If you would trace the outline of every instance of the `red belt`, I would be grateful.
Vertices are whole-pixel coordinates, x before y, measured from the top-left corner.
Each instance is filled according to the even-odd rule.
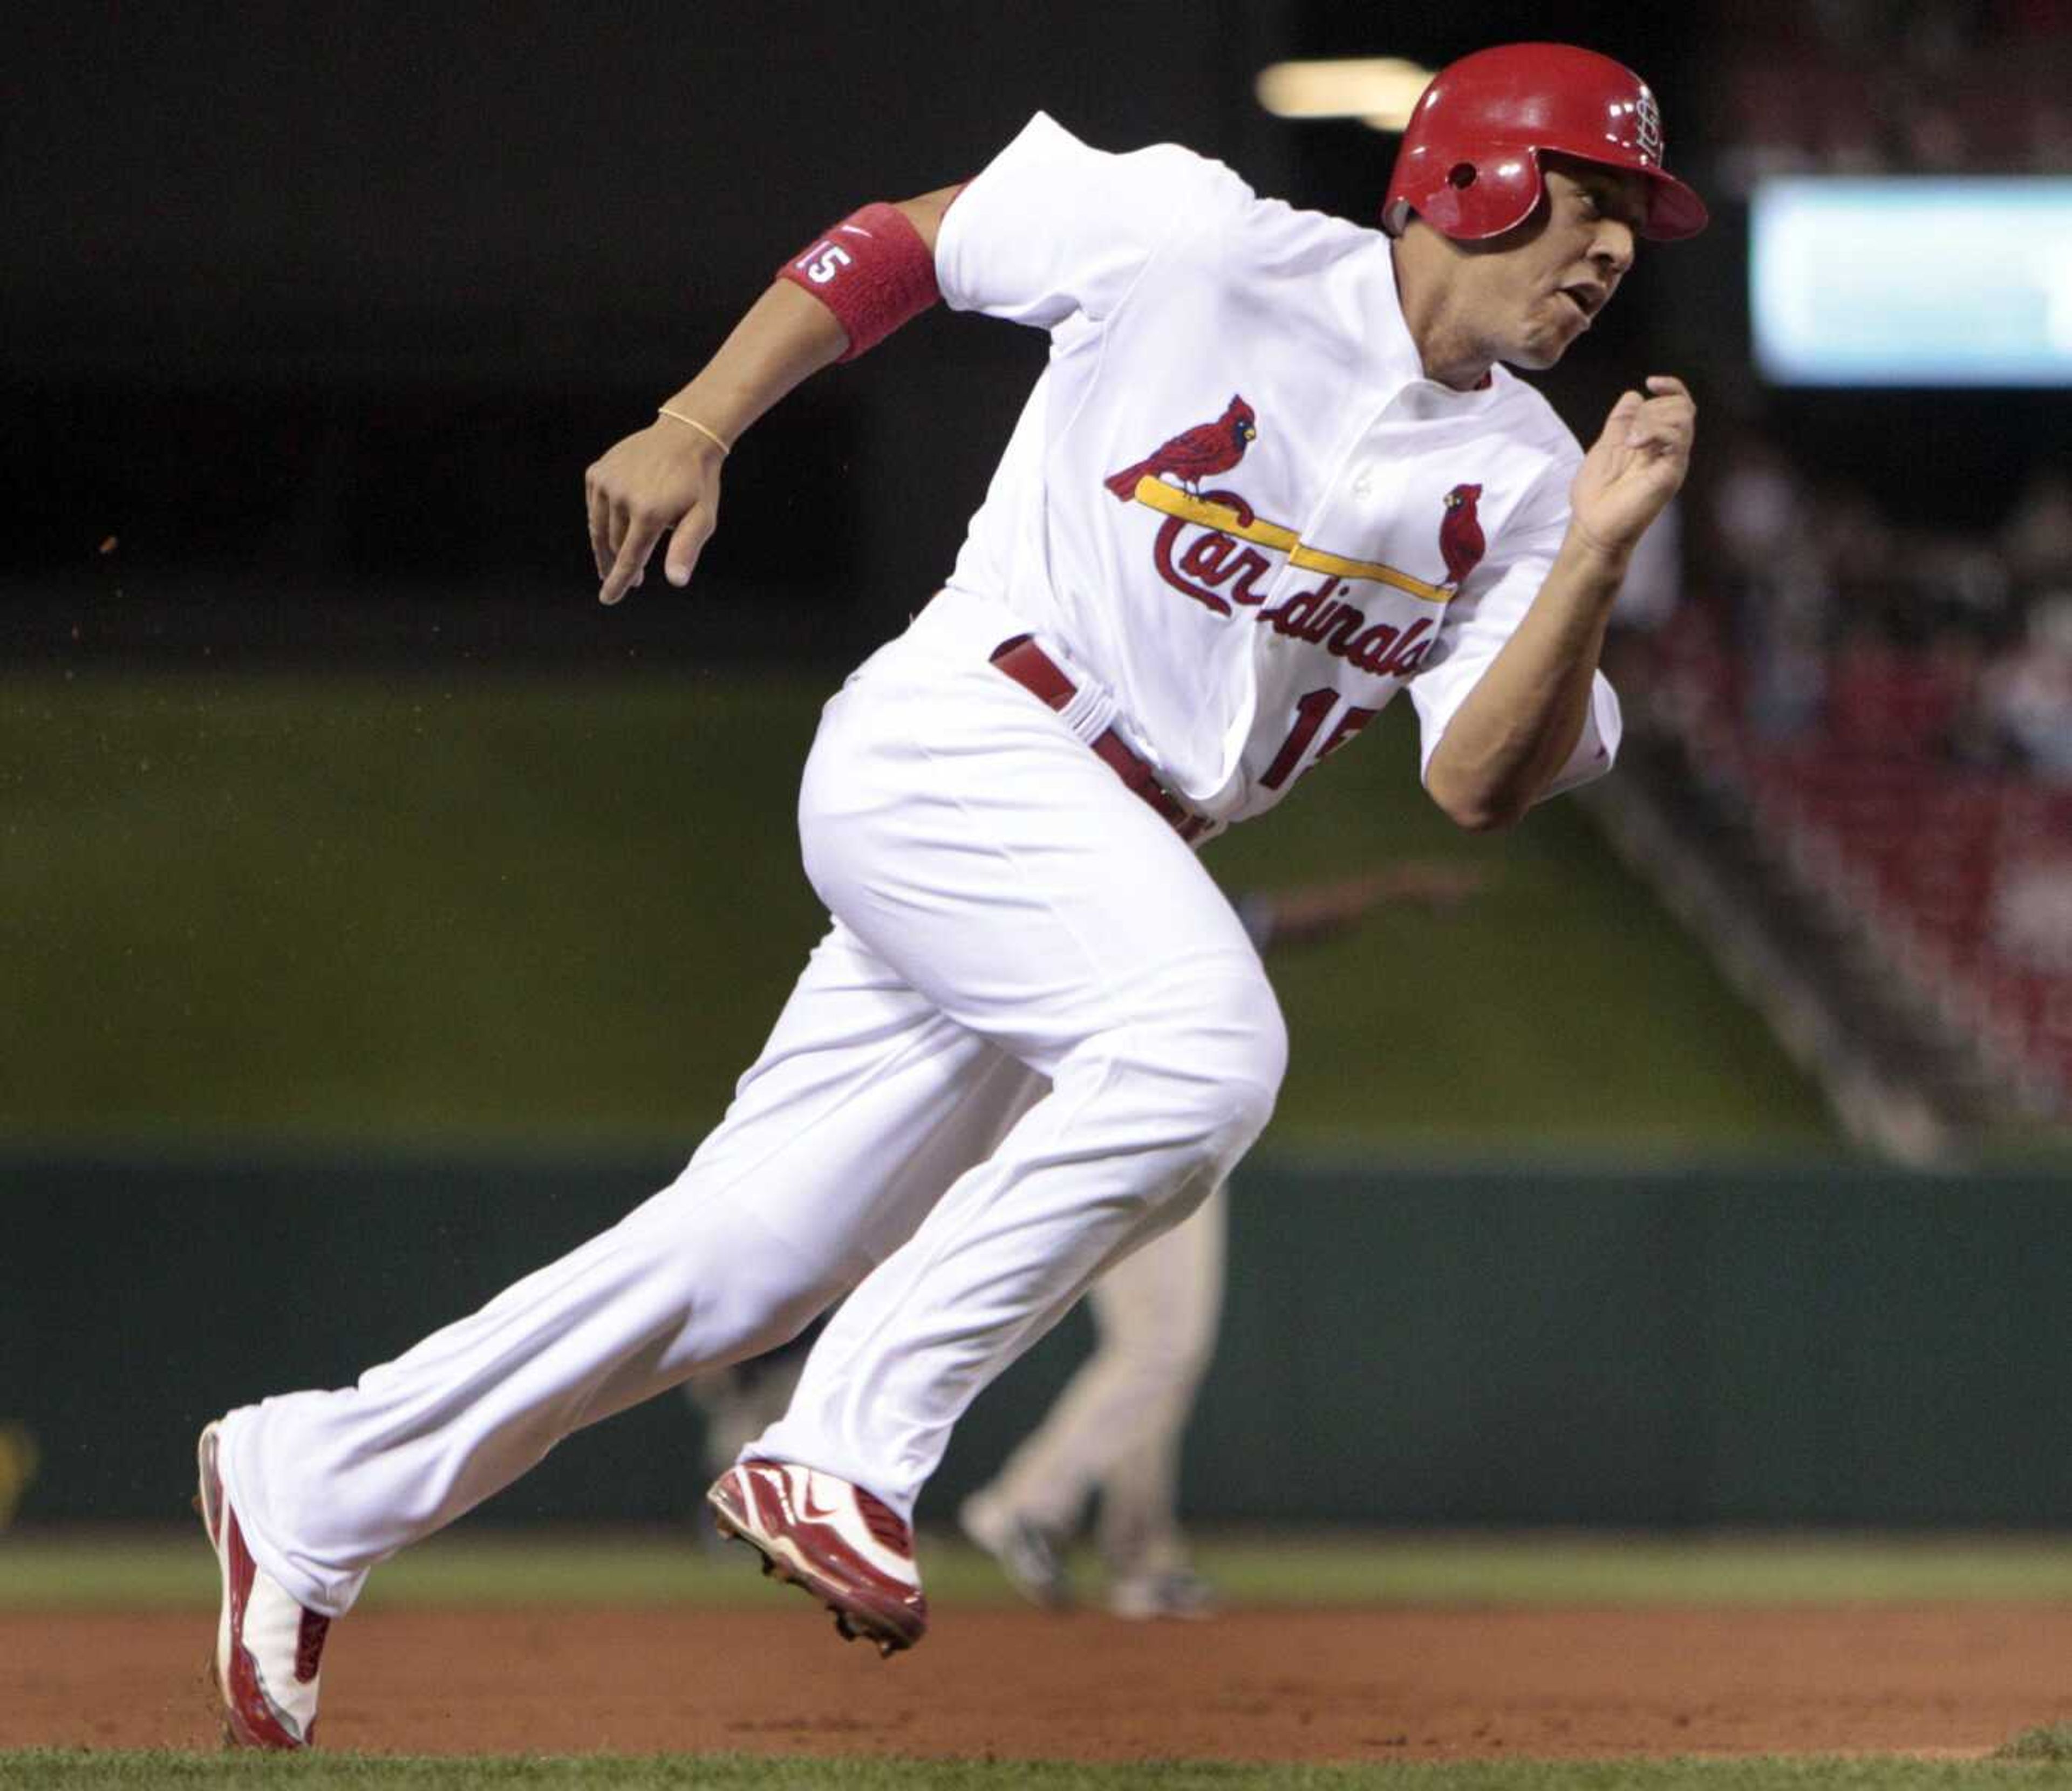
[[[1209,830],[1211,822],[1190,812],[1161,783],[1154,772],[1111,727],[1090,742],[1092,751],[1112,770],[1125,787],[1155,811],[1190,844]],[[1077,687],[1030,636],[1022,635],[1004,642],[991,655],[991,663],[1055,711],[1062,711],[1077,693]]]

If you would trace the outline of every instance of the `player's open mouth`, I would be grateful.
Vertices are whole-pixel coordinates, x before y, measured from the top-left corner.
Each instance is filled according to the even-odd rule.
[[[1601,306],[1605,295],[1601,289],[1583,285],[1576,285],[1560,288],[1561,296],[1568,300],[1580,314],[1586,327]]]

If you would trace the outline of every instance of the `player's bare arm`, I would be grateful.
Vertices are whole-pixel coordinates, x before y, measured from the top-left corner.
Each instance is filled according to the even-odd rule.
[[[1610,611],[1634,546],[1684,481],[1694,437],[1696,405],[1680,380],[1660,375],[1619,398],[1571,487],[1571,524],[1552,571],[1524,619],[1456,714],[1427,767],[1427,789],[1450,819],[1478,832],[1512,824],[1544,794],[1581,737]]]
[[[834,312],[799,286],[779,281],[762,294],[703,370],[663,405],[654,424],[619,442],[585,472],[589,531],[604,604],[615,604],[643,579],[647,562],[663,533],[672,535],[664,569],[672,585],[684,586],[717,522],[722,463],[729,448],[763,414],[810,376],[841,358],[849,347],[849,336]],[[952,186],[900,203],[896,207],[932,255],[943,216],[960,188]]]

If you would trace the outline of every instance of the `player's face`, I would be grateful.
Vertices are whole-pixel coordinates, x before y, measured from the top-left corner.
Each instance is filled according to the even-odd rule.
[[[1490,358],[1531,370],[1552,367],[1609,302],[1632,264],[1639,225],[1646,216],[1646,196],[1642,176],[1551,154],[1545,158],[1544,199],[1531,220],[1469,258],[1462,269],[1467,299]]]

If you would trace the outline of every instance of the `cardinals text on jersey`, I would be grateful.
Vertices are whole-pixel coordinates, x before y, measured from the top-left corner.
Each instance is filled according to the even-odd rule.
[[[1117,729],[1191,808],[1219,823],[1258,815],[1404,688],[1418,704],[1424,756],[1531,605],[1560,545],[1580,448],[1537,392],[1500,367],[1479,390],[1456,392],[1427,379],[1396,298],[1391,244],[1379,232],[1256,198],[1229,169],[1170,145],[1116,156],[1092,150],[1040,114],[949,207],[937,244],[938,281],[949,304],[1046,329],[1051,351],[969,532],[946,591],[996,603],[1112,697]],[[1618,728],[1615,700],[1604,685],[1559,790],[1604,768]]]

